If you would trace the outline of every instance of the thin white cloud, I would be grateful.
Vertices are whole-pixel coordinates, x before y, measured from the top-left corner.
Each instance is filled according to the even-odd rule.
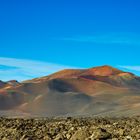
[[[59,40],[62,40],[67,41],[82,42],[94,43],[101,44],[115,44],[130,45],[138,45],[139,47],[140,43],[140,35],[127,33],[110,33],[106,34],[97,34],[90,36],[82,36],[66,37]]]
[[[130,70],[140,72],[140,66],[117,66],[121,68]]]
[[[52,73],[63,69],[72,68],[72,67],[56,64],[44,62],[31,60],[23,59],[10,58],[0,57],[0,65],[8,67],[6,69],[0,68],[0,80],[9,81],[7,80],[15,79],[20,81],[29,79],[41,76],[45,76]]]

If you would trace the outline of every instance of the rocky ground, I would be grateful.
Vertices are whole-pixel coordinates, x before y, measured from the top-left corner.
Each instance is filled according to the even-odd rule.
[[[0,140],[98,140],[104,140],[108,139],[119,140],[136,140],[140,139],[140,117],[126,118],[94,118],[90,117],[86,118],[74,118],[68,117],[66,118],[47,118],[25,119],[21,119],[11,118],[13,119],[5,118],[0,118]]]

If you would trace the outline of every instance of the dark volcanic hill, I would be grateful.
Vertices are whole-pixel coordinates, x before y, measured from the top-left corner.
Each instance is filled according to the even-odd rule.
[[[108,66],[103,66],[87,69],[69,69],[63,70],[48,76],[34,79],[26,81],[19,83],[14,80],[5,83],[1,81],[0,84],[0,106],[1,114],[6,115],[27,115],[32,116],[36,115],[38,116],[73,115],[102,115],[121,116],[125,116],[140,115],[140,77],[128,72],[124,72],[115,68]]]

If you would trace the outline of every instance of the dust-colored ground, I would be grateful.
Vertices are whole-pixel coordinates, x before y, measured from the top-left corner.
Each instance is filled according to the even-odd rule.
[[[90,117],[86,118],[74,118],[68,117],[66,118],[47,118],[25,119],[19,119],[0,118],[0,140],[97,140],[95,139],[104,140],[108,139],[119,140],[136,140],[140,139],[140,117],[126,118],[94,118]]]

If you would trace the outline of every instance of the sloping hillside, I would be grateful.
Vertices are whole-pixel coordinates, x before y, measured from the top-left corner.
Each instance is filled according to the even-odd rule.
[[[110,66],[103,66],[87,69],[71,69],[63,70],[48,76],[34,79],[26,81],[19,83],[14,80],[7,82],[0,82],[0,110],[5,111],[13,111],[13,116],[15,110],[20,112],[20,114],[27,114],[33,116],[35,115],[40,116],[70,115],[131,115],[136,115],[140,114],[139,108],[140,104],[139,100],[140,98],[140,77],[136,76],[133,74],[128,72],[124,72]]]

